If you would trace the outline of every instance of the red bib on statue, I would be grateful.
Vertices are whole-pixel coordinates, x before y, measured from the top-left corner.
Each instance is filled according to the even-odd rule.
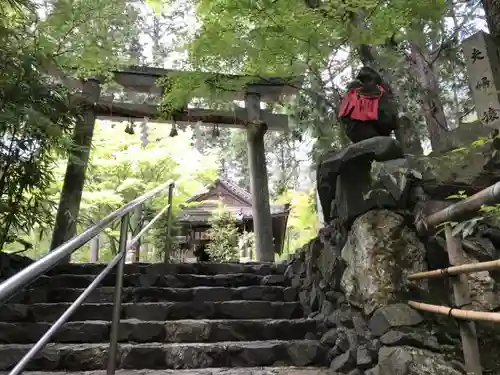
[[[348,117],[354,120],[367,121],[374,120],[378,120],[379,116],[379,105],[380,99],[384,92],[384,89],[378,85],[371,90],[371,91],[364,88],[354,88],[348,91],[342,100],[338,117]]]

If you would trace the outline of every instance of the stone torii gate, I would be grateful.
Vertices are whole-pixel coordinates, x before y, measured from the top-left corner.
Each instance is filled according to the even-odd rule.
[[[302,78],[279,78],[273,77],[255,78],[232,75],[216,75],[220,78],[231,80],[245,79],[249,83],[240,91],[234,92],[230,100],[245,100],[245,108],[237,108],[233,111],[218,111],[209,109],[189,108],[175,115],[173,121],[162,120],[156,105],[119,102],[107,97],[101,97],[101,79],[91,78],[85,81],[80,81],[69,77],[57,69],[49,68],[48,73],[62,81],[68,86],[81,92],[79,96],[84,101],[85,111],[82,122],[76,125],[73,138],[77,147],[70,153],[50,248],[56,248],[76,234],[76,225],[96,118],[116,120],[144,119],[146,117],[155,122],[172,122],[178,124],[192,124],[201,122],[205,126],[215,126],[247,129],[248,155],[256,247],[257,261],[274,262],[274,252],[268,181],[264,144],[264,136],[267,130],[284,131],[288,128],[288,116],[261,109],[261,102],[272,103],[277,102],[283,96],[296,94],[302,83]],[[124,70],[113,72],[114,76],[113,81],[125,91],[146,93],[160,97],[163,89],[157,86],[158,79],[171,74],[180,75],[188,75],[193,73],[146,67],[131,67]]]

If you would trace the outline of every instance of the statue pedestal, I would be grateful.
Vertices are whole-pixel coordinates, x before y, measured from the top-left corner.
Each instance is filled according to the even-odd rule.
[[[339,152],[330,152],[323,157],[318,168],[318,191],[326,223],[337,216],[342,223],[348,226],[361,214],[374,208],[394,208],[396,203],[391,194],[384,189],[376,188],[372,182],[371,173],[371,166],[373,161],[383,162],[404,157],[403,151],[398,141],[390,137],[373,137],[347,147]],[[384,184],[391,183],[387,179]]]

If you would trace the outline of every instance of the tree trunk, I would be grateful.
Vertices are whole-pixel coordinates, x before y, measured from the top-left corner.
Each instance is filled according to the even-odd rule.
[[[500,0],[482,0],[482,4],[485,12],[487,24],[491,35],[496,39],[497,43],[500,43]]]
[[[89,159],[96,116],[93,108],[87,108],[85,112],[82,120],[77,122],[74,130],[73,139],[74,146],[69,156],[58,208],[55,221],[50,249],[53,250],[67,241],[76,234],[76,228],[85,179],[85,175]],[[90,79],[85,82],[83,95],[95,103],[99,98],[101,89],[99,80],[94,79]],[[69,262],[71,258],[68,258],[64,261]]]
[[[458,93],[460,84],[457,78],[459,71],[463,69],[458,67],[457,60],[459,57],[457,52],[451,62],[453,67],[453,71],[456,73],[453,77],[453,87],[452,85],[453,93],[453,111],[454,115],[452,123],[448,124],[451,129],[457,128],[460,124],[462,113],[460,109],[460,104],[459,97]],[[458,30],[460,27],[455,10],[453,0],[448,0],[448,5],[455,30]]]
[[[421,99],[424,111],[428,133],[433,150],[439,150],[441,137],[449,130],[444,112],[443,104],[439,95],[440,91],[436,67],[428,62],[424,56],[420,48],[416,45],[412,43],[411,48],[411,65],[419,84],[421,92]]]
[[[161,36],[161,27],[160,22],[158,16],[155,15],[153,21],[152,42],[153,44],[152,48],[153,62],[153,66],[157,67],[161,67],[162,65],[161,52],[160,44]]]

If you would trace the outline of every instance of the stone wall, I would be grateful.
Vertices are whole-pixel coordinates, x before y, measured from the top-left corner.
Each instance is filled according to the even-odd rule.
[[[465,374],[457,322],[451,318],[416,312],[405,303],[410,299],[435,304],[450,305],[451,289],[447,281],[442,279],[428,281],[409,282],[406,277],[413,272],[428,270],[428,263],[435,264],[437,257],[429,254],[443,248],[433,242],[425,243],[417,236],[411,222],[402,214],[383,209],[370,211],[356,218],[344,241],[339,241],[339,234],[334,224],[322,229],[318,237],[297,251],[285,274],[292,287],[296,288],[307,317],[320,321],[317,337],[329,348],[328,360],[333,374],[366,375],[452,375]],[[486,373],[499,374],[500,368],[494,355],[484,354],[482,360]],[[492,335],[491,327],[480,326],[478,332],[491,331],[480,344],[497,347],[500,342],[497,335]]]

